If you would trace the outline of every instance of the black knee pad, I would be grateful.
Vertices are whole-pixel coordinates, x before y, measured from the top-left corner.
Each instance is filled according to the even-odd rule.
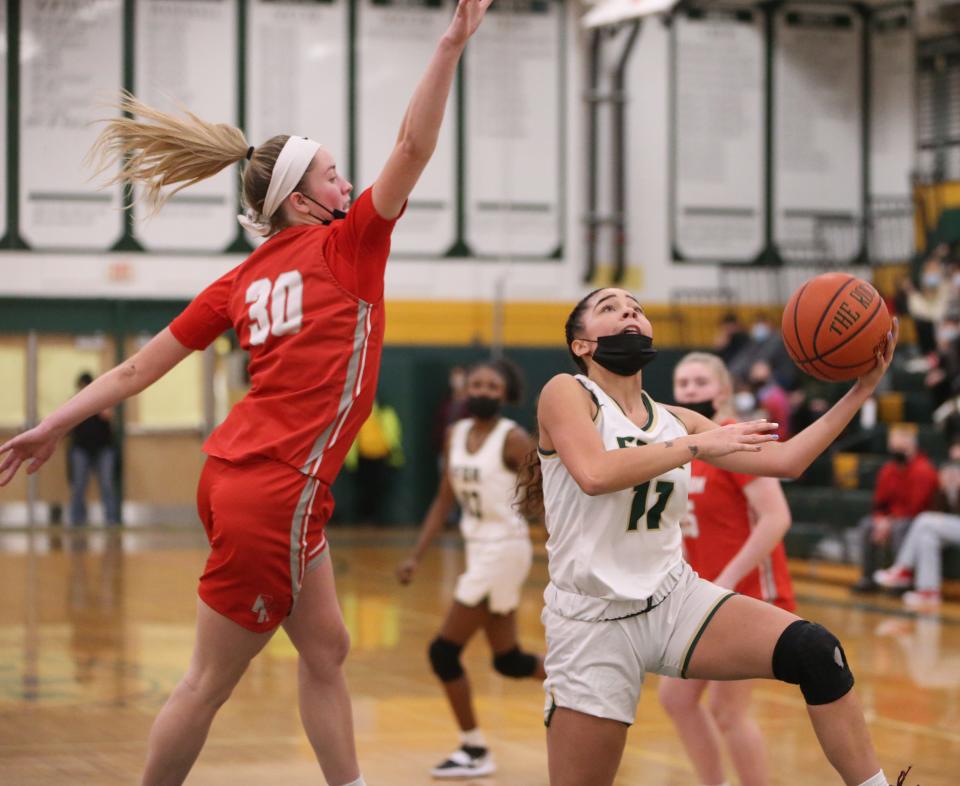
[[[537,657],[523,651],[519,647],[515,647],[509,651],[494,655],[493,664],[496,671],[505,676],[513,678],[525,678],[533,675],[537,667]]]
[[[462,647],[448,640],[438,637],[431,642],[428,651],[430,662],[434,672],[442,682],[450,682],[459,678],[464,674],[460,659]]]
[[[774,675],[777,679],[792,684],[798,684],[808,705],[820,705],[830,703],[843,697],[854,686],[854,677],[848,665],[844,651],[838,639],[823,626],[803,620],[798,620],[786,628],[778,640],[773,653],[772,666]]]

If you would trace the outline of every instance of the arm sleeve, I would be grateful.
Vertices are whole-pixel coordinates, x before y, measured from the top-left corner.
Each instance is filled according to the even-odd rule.
[[[203,350],[220,335],[233,325],[228,312],[229,300],[235,273],[232,271],[210,285],[191,302],[170,324],[170,329],[175,338],[186,347],[195,350]]]
[[[326,247],[326,262],[336,279],[351,293],[368,302],[378,302],[383,296],[385,267],[390,250],[392,232],[397,221],[403,213],[390,220],[384,219],[377,213],[372,201],[372,191],[369,187],[360,196],[349,210],[346,218],[332,226],[331,235]]]

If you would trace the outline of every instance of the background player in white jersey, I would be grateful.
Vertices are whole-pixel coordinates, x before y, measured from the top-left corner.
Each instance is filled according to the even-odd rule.
[[[527,521],[516,511],[514,503],[518,469],[536,447],[529,434],[515,422],[499,415],[503,403],[516,403],[520,394],[520,377],[512,365],[499,360],[474,366],[469,372],[466,385],[468,416],[451,425],[446,436],[444,468],[436,495],[425,518],[413,553],[396,570],[402,584],[410,583],[423,554],[444,525],[456,501],[462,510],[460,528],[466,543],[466,570],[458,579],[452,606],[437,636],[428,647],[433,670],[442,683],[461,732],[461,747],[430,771],[435,778],[457,778],[492,774],[496,768],[474,714],[469,682],[460,662],[460,653],[477,631],[483,628],[493,654],[493,667],[507,678],[545,677],[541,657],[522,651],[518,646],[515,611],[519,604],[522,586],[532,564],[532,550]]]
[[[614,780],[646,672],[708,680],[764,677],[799,684],[822,749],[848,786],[887,786],[854,691],[852,675],[838,640],[829,631],[770,604],[737,594],[700,579],[682,559],[680,520],[686,512],[690,460],[697,457],[729,471],[795,478],[834,440],[874,389],[891,361],[898,331],[896,324],[874,369],[812,425],[781,445],[771,433],[777,424],[759,421],[721,426],[692,410],[655,404],[642,389],[641,369],[653,358],[652,327],[635,298],[624,290],[609,288],[593,292],[576,305],[566,324],[567,345],[583,375],[558,374],[543,388],[538,407],[542,501],[546,512],[550,582],[545,592],[547,735],[551,786],[609,786]],[[537,503],[538,479],[524,473],[522,498],[527,512]],[[804,780],[799,773],[786,780]]]

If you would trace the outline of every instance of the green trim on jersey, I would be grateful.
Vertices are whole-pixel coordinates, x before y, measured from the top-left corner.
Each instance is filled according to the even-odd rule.
[[[647,414],[647,418],[646,425],[642,427],[633,422],[615,399],[607,394],[623,415],[637,428],[641,431],[646,432],[652,431],[657,426],[657,408],[652,398],[643,390],[641,390],[641,399]],[[595,395],[593,400],[597,401]]]
[[[688,647],[681,669],[680,676],[685,679],[687,670],[694,651],[699,641],[713,617],[722,605],[731,598],[738,594],[732,591],[718,601],[706,616]]]
[[[688,435],[691,433],[681,417],[667,407],[667,411],[671,413],[670,414],[674,416],[687,433]]]
[[[588,392],[596,408],[596,412],[591,418],[594,423],[598,421],[601,411],[601,405],[594,391],[584,384],[582,380],[578,379],[576,380],[586,392]]]

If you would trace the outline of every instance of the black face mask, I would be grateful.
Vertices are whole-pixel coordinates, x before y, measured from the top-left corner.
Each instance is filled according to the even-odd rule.
[[[679,405],[700,414],[712,420],[716,414],[716,409],[713,400],[704,400],[706,401],[694,402],[688,402]]]
[[[495,417],[499,413],[501,406],[501,402],[499,399],[485,396],[470,396],[467,400],[467,412],[472,416],[484,420]]]
[[[332,216],[332,219],[323,219],[312,213],[308,213],[313,217],[319,221],[322,225],[326,226],[330,225],[331,221],[345,218],[347,214],[346,212],[338,209],[330,209],[325,205],[304,192],[301,191],[300,194],[307,199],[325,210]]]
[[[592,356],[595,362],[612,373],[623,376],[632,376],[643,368],[655,358],[658,351],[652,348],[652,337],[635,333],[621,333],[599,337],[596,341],[597,347]]]

